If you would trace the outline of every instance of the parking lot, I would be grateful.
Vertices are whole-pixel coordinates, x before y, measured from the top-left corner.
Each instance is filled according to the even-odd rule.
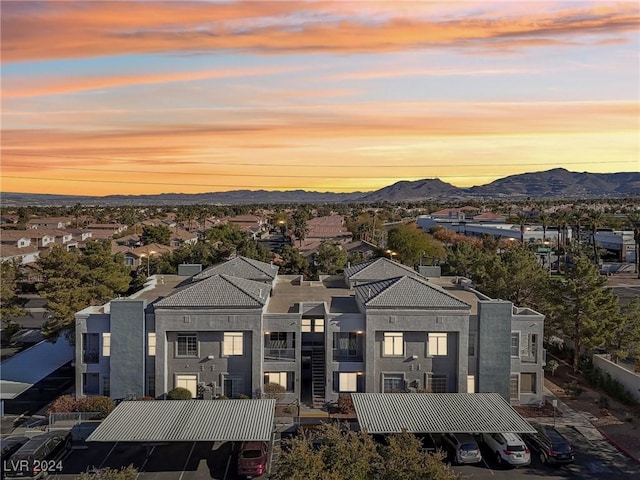
[[[234,480],[238,478],[236,471],[237,446],[230,442],[176,442],[167,444],[148,445],[129,443],[87,443],[86,448],[74,449],[63,461],[63,473],[49,478],[68,480],[92,468],[119,468],[132,465],[140,471],[139,480]],[[538,458],[533,457],[530,467],[515,469],[504,468],[497,465],[491,452],[483,450],[484,462],[474,465],[455,466],[454,470],[467,478],[478,479],[509,480],[543,478],[548,479],[605,479],[610,480],[640,478],[640,467],[617,451],[605,441],[589,440],[574,428],[566,426],[558,426],[558,430],[570,440],[576,453],[576,463],[559,467],[543,465]]]
[[[514,469],[498,466],[491,452],[485,450],[485,446],[481,445],[484,460],[481,464],[473,465],[455,466],[454,470],[466,477],[476,480],[513,480],[539,478],[552,479],[564,479],[571,478],[575,479],[612,480],[627,480],[631,478],[640,478],[640,466],[616,450],[604,440],[589,440],[574,428],[566,426],[556,427],[571,443],[575,452],[575,464],[560,466],[551,466],[543,464],[533,455],[530,467]]]
[[[230,442],[173,442],[164,444],[148,445],[129,443],[88,443],[87,448],[75,449],[63,460],[63,472],[57,475],[50,475],[50,479],[68,480],[74,478],[80,473],[96,468],[120,468],[132,465],[140,471],[139,480],[237,480],[234,449],[234,444]]]

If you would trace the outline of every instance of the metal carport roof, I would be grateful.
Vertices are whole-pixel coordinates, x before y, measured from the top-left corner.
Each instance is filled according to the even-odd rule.
[[[352,397],[360,427],[371,433],[396,433],[404,430],[414,433],[494,433],[500,432],[529,433],[535,432],[531,425],[519,415],[503,397],[495,393],[353,393]]]
[[[179,441],[270,441],[274,423],[275,399],[240,399],[238,400],[169,400],[147,401],[123,401],[116,408],[87,439],[87,441],[104,442],[154,442]]]

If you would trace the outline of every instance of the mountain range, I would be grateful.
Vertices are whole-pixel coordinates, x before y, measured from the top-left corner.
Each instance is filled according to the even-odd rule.
[[[45,205],[72,205],[76,204],[112,206],[121,205],[243,204],[377,202],[423,201],[428,199],[501,198],[509,197],[560,198],[626,197],[640,195],[640,172],[602,173],[572,172],[562,168],[551,170],[513,175],[498,179],[486,185],[460,188],[437,179],[427,179],[412,181],[401,181],[372,192],[328,193],[301,190],[287,191],[242,190],[191,194],[171,193],[152,195],[112,195],[103,197],[23,193],[2,193],[2,206]]]

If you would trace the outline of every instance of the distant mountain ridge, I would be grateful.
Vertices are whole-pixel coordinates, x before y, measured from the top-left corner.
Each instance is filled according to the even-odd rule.
[[[640,172],[601,173],[571,172],[561,167],[552,170],[507,176],[485,185],[466,188],[459,188],[438,179],[425,179],[413,181],[401,181],[372,192],[334,193],[312,192],[303,190],[285,191],[244,190],[190,194],[171,193],[152,195],[113,195],[102,197],[20,193],[2,193],[2,206],[41,205],[72,205],[76,204],[109,206],[130,205],[245,204],[372,202],[388,201],[393,202],[480,197],[489,198],[515,197],[576,198],[603,197],[620,197],[640,195]]]

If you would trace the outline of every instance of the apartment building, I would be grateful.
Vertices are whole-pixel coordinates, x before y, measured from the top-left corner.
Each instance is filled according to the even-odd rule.
[[[202,271],[195,265],[181,266],[180,275],[154,276],[144,290],[128,298],[116,299],[102,306],[88,308],[76,313],[76,395],[105,394],[117,399],[147,395],[161,397],[176,386],[188,388],[196,398],[259,396],[267,382],[284,386],[283,402],[299,401],[318,406],[338,398],[341,393],[362,392],[497,392],[514,404],[540,403],[543,398],[543,315],[505,301],[487,298],[462,279],[440,277],[433,267],[423,270],[428,277],[389,259],[379,258],[346,268],[344,274],[309,282],[300,276],[278,275],[278,267],[240,256]]]

